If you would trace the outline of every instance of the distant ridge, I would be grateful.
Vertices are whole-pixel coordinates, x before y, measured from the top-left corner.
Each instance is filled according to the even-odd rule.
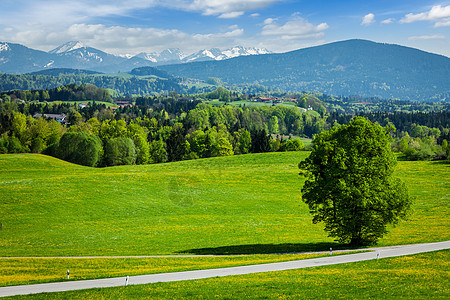
[[[162,66],[157,67],[177,76],[206,80],[210,77],[220,78],[224,83],[241,85],[250,84],[259,84],[276,88],[287,91],[316,91],[334,95],[355,95],[393,99],[427,101],[450,100],[450,58],[440,55],[425,52],[417,49],[396,45],[372,42],[372,41],[354,39],[326,44],[321,46],[312,47],[284,53],[271,54],[252,56],[242,56],[222,61],[212,61]]]
[[[151,60],[150,56],[142,57],[121,57],[109,54],[95,48],[87,47],[76,41],[67,43],[48,52],[36,50],[14,43],[0,42],[0,73],[24,74],[47,70],[52,74],[74,71],[56,71],[51,69],[75,69],[109,73],[127,72],[136,69],[133,73],[137,76],[153,75],[162,78],[171,76],[205,80],[214,76],[229,85],[251,85],[255,84],[291,92],[315,91],[337,96],[346,96],[355,95],[388,99],[427,101],[450,101],[450,58],[403,46],[355,39],[317,46],[284,53],[268,53],[260,56],[265,50],[258,51],[253,48],[236,47],[226,50],[212,49],[199,52],[195,57],[186,56],[178,49],[169,49],[160,53],[160,59]],[[194,62],[182,63],[172,59],[180,59]],[[163,55],[167,60],[164,65],[160,65]],[[158,70],[145,68],[158,66]],[[159,73],[159,69],[168,73]]]
[[[51,68],[53,69],[49,69],[28,73],[25,75],[42,75],[55,76],[73,74],[77,75],[84,74],[90,75],[97,74],[102,74],[101,72],[86,70],[80,69],[60,68]]]
[[[88,46],[79,41],[70,41],[59,46],[47,52],[32,49],[19,44],[0,42],[0,72],[19,74],[29,73],[49,69],[61,68],[80,69],[111,73],[124,72],[128,72],[135,68],[168,64],[176,64],[196,61],[221,60],[239,56],[256,55],[270,53],[267,49],[253,48],[249,48],[238,46],[228,49],[222,51],[216,48],[208,50],[202,50],[196,53],[190,55],[186,55],[179,49],[175,48],[167,49],[159,53],[141,53],[137,55],[128,55],[116,56]]]

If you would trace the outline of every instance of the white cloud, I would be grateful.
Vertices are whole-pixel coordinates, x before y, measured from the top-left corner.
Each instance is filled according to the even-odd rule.
[[[386,19],[380,22],[383,24],[390,24],[394,22],[396,20],[392,18],[387,18],[389,19]]]
[[[266,7],[278,2],[280,2],[283,0],[195,0],[191,1],[169,1],[168,6],[176,7],[180,9],[188,9],[194,11],[201,11],[205,15],[217,15],[221,16],[227,13],[242,12],[249,11]]]
[[[450,26],[450,19],[446,19],[448,20],[445,20],[438,22],[435,23],[434,27],[446,27]]]
[[[245,13],[241,11],[236,11],[238,12],[232,12],[224,13],[219,16],[219,18],[227,19],[236,18],[241,16]]]
[[[373,13],[368,13],[370,14],[365,15],[362,20],[361,25],[366,26],[373,24],[375,21],[375,17]]]
[[[285,40],[306,39],[315,39],[323,37],[325,30],[329,27],[327,23],[322,23],[318,25],[314,25],[310,23],[306,20],[300,17],[296,17],[282,25],[278,24],[276,19],[267,19],[264,21],[264,25],[262,29],[261,35],[266,36],[276,36],[281,38]]]
[[[400,20],[400,23],[410,23],[418,21],[431,21],[436,22],[434,27],[450,26],[450,5],[446,6],[437,5],[432,7],[429,11],[416,14],[411,13],[407,14],[404,18]]]
[[[23,44],[38,49],[49,50],[57,46],[70,40],[78,40],[89,46],[100,49],[106,52],[114,54],[136,54],[140,52],[148,52],[161,51],[168,48],[179,48],[188,53],[191,53],[203,49],[207,49],[215,47],[227,47],[230,45],[238,44],[237,39],[244,35],[244,30],[233,25],[229,31],[223,32],[204,34],[188,34],[179,30],[167,30],[155,28],[131,28],[119,26],[107,26],[100,24],[93,25],[85,24],[75,24],[65,29],[49,32],[42,30],[33,30],[18,32],[9,41]]]
[[[254,13],[249,15],[251,16],[249,17],[258,17],[261,15],[258,13]]]
[[[59,24],[92,23],[92,19],[100,17],[119,15],[120,16],[126,16],[136,11],[156,7],[162,7],[194,12],[199,12],[205,15],[213,15],[222,18],[235,18],[243,14],[248,11],[252,11],[266,7],[284,0],[164,0],[85,0],[14,0],[16,4],[14,10],[4,11],[0,20],[0,25],[16,24],[25,20],[32,20],[34,23],[42,25],[49,24]]]
[[[430,35],[412,36],[407,39],[413,41],[420,40],[438,40],[447,38],[443,35],[439,35],[440,34],[436,35]]]
[[[125,0],[121,1],[117,0],[98,0],[94,1],[86,0],[44,0],[40,1],[20,0],[15,0],[17,2],[17,9],[4,13],[0,19],[0,24],[10,24],[16,28],[44,26],[56,26],[60,27],[78,23],[86,23],[96,18],[115,15],[119,15],[123,16],[129,14],[130,12],[151,7],[157,5],[157,0]]]
[[[274,23],[274,22],[278,20],[275,18],[268,18],[264,20],[264,24],[266,25]]]

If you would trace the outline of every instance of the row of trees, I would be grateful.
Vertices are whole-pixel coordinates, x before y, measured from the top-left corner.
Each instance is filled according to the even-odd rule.
[[[179,80],[175,79],[146,78],[132,77],[118,77],[100,75],[72,74],[66,74],[57,76],[39,75],[24,75],[0,74],[0,91],[23,90],[35,91],[42,90],[47,90],[72,84],[91,84],[101,88],[113,90],[120,95],[133,95],[140,96],[156,94],[173,91],[180,93],[198,92],[195,86],[190,92],[187,87],[180,85]]]
[[[437,160],[446,159],[450,157],[448,146],[448,142],[450,138],[450,111],[428,112],[430,113],[418,112],[406,113],[398,112],[394,113],[384,112],[361,113],[360,115],[373,122],[392,128],[391,135],[394,139],[392,146],[394,151],[403,153],[408,160]],[[329,119],[344,123],[351,121],[352,115],[346,115],[330,114]]]
[[[107,89],[95,87],[97,86],[90,84],[71,84],[69,85],[46,90],[15,90],[3,93],[2,98],[6,100],[17,99],[28,101],[93,101],[112,102],[112,99]]]
[[[95,117],[86,120],[82,118],[73,118],[71,126],[65,126],[53,120],[46,120],[42,117],[37,118],[18,112],[1,111],[2,121],[0,143],[0,153],[17,153],[24,152],[43,153],[79,164],[90,166],[109,166],[127,164],[142,164],[231,155],[272,151],[297,151],[303,149],[303,143],[298,139],[273,138],[263,129],[251,129],[241,128],[231,132],[223,122],[215,125],[196,128],[186,127],[189,112],[184,120],[186,123],[170,120],[166,111],[153,111],[151,116],[139,117],[128,122],[124,120],[108,119],[101,121]]]
[[[117,138],[126,138],[131,140],[134,146],[133,163],[150,163],[226,155],[272,151],[286,151],[302,149],[302,145],[299,140],[288,138],[292,136],[312,137],[323,131],[350,121],[353,116],[333,113],[327,114],[320,114],[313,110],[305,112],[298,107],[281,105],[273,106],[256,106],[244,107],[228,105],[214,106],[205,104],[198,100],[198,95],[184,96],[172,91],[168,96],[154,96],[123,100],[134,100],[137,105],[121,107],[115,110],[108,109],[105,105],[90,103],[87,107],[81,108],[71,103],[32,102],[0,100],[0,128],[2,152],[41,152],[48,148],[47,152],[55,156],[64,157],[55,150],[55,146],[51,147],[66,132],[82,132],[99,137],[101,142],[100,158],[96,161],[96,165],[115,165],[114,159],[109,159],[107,151],[108,141]],[[403,152],[408,159],[444,159],[449,156],[447,143],[449,136],[449,113],[445,111],[434,113],[368,113],[364,115],[372,121],[392,128],[391,135],[394,139],[392,147],[396,151]],[[45,127],[42,122],[30,117],[36,113],[64,113],[69,124],[64,126],[51,120],[52,134],[42,133],[31,134],[37,130],[33,127]],[[308,102],[320,108],[321,104],[315,96],[297,95],[303,104]],[[26,128],[21,135],[21,130],[13,130],[13,121]],[[89,90],[89,86],[85,85],[80,86],[74,85],[70,89],[74,91],[80,87],[82,91]],[[109,135],[99,129],[111,127]],[[121,140],[115,142],[130,145],[131,143]],[[430,127],[418,124],[434,125],[439,127]],[[115,135],[114,131],[123,132]]]

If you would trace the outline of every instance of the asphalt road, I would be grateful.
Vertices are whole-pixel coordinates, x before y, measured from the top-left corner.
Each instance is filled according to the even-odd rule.
[[[276,271],[280,271],[312,267],[339,264],[377,259],[422,253],[446,249],[450,249],[450,241],[443,242],[377,248],[371,252],[334,256],[329,256],[320,258],[265,264],[225,268],[169,273],[156,274],[113,278],[52,283],[2,287],[0,289],[0,297],[48,292],[59,292],[63,291],[123,286],[127,283],[129,285],[146,284],[160,282],[166,282],[188,280],[194,280],[217,277]]]

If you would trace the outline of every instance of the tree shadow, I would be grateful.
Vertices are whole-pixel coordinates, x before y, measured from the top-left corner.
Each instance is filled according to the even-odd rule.
[[[446,165],[447,167],[450,166],[450,160],[436,160],[431,162],[434,164]]]
[[[292,244],[294,243],[276,244],[256,244],[242,245],[226,246],[210,248],[206,248],[190,249],[177,252],[179,254],[211,255],[233,255],[256,254],[279,254],[324,251],[330,251],[330,247],[334,250],[349,249],[357,248],[348,245],[330,242],[331,243],[300,243]]]

